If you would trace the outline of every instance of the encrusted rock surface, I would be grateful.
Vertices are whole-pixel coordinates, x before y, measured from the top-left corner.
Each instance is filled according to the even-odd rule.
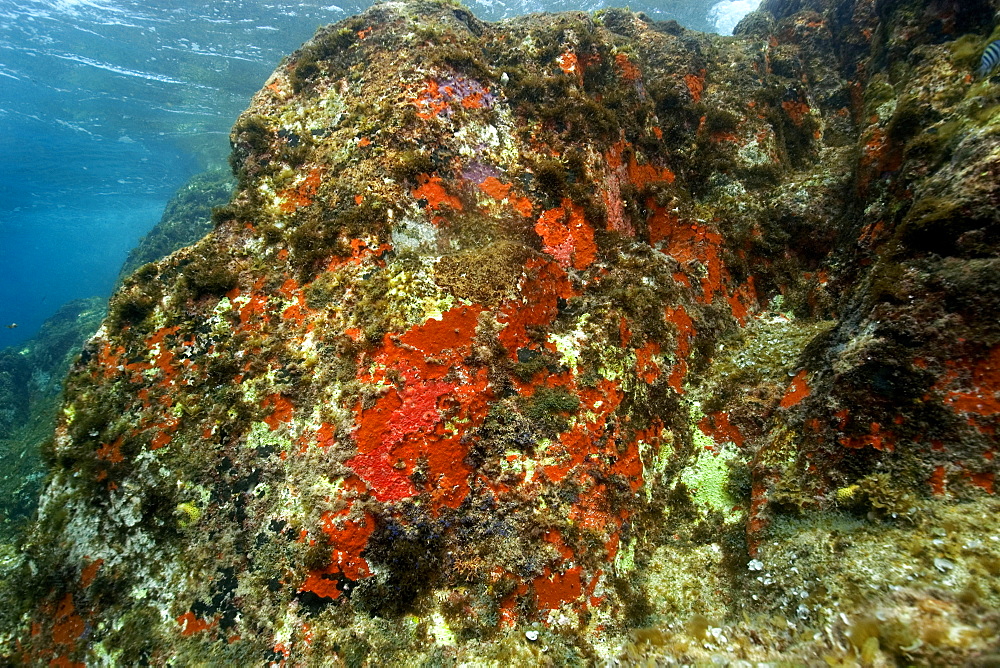
[[[13,543],[24,523],[30,520],[36,511],[40,488],[46,472],[40,454],[50,440],[60,407],[63,381],[87,340],[96,332],[107,314],[107,300],[98,296],[66,303],[44,323],[36,336],[23,344],[0,350],[0,460],[7,462],[0,484],[0,543]],[[230,198],[234,179],[226,172],[215,170],[195,175],[168,201],[163,217],[128,256],[120,273],[122,280],[143,264],[164,258],[171,252],[197,241],[212,229],[211,207],[225,204]]]
[[[25,613],[8,651],[28,662],[450,665],[455,662],[572,665],[613,660],[825,662],[834,665],[974,662],[997,650],[1000,555],[994,495],[1000,380],[998,205],[1000,198],[1000,85],[971,75],[996,23],[997,2],[769,1],[730,38],[694,33],[619,10],[532,16],[490,25],[448,2],[386,3],[321,32],[279,67],[232,130],[233,164],[240,186],[210,235],[127,279],[70,378],[39,516],[18,567],[25,585],[8,607]]]

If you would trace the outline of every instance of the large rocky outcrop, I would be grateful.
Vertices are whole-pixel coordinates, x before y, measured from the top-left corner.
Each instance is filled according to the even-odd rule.
[[[22,661],[311,664],[584,663],[614,658],[691,662],[729,659],[839,664],[971,663],[996,650],[998,600],[994,448],[1000,405],[997,230],[1000,86],[970,75],[994,27],[996,2],[768,1],[729,38],[693,33],[619,10],[534,16],[488,25],[450,2],[387,3],[321,32],[279,67],[232,130],[233,166],[241,183],[212,234],[129,278],[69,379],[38,522],[24,556],[24,630],[13,647]]]

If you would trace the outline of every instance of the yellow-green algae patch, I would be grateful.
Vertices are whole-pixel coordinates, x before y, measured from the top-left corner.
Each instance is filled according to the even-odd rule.
[[[739,503],[728,493],[731,465],[738,457],[735,446],[731,443],[716,445],[715,441],[699,429],[698,422],[704,417],[696,405],[692,411],[692,428],[691,432],[694,443],[695,461],[683,469],[680,478],[687,487],[694,502],[704,510],[721,513],[729,522],[738,518],[740,513],[733,510]]]

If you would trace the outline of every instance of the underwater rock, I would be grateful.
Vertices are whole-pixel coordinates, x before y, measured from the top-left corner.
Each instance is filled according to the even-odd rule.
[[[234,126],[231,138],[238,189],[208,236],[127,278],[70,377],[38,520],[25,546],[23,587],[5,596],[25,619],[9,651],[22,661],[146,663],[590,663],[612,659],[850,661],[956,662],[982,655],[997,639],[997,586],[979,576],[1000,564],[993,496],[998,415],[997,228],[1000,87],[971,77],[995,22],[957,2],[773,1],[733,39],[696,33],[619,10],[530,16],[487,25],[454,3],[389,2],[326,29],[282,63]]]

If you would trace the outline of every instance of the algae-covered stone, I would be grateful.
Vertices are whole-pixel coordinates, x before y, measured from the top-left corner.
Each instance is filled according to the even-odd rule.
[[[210,235],[129,277],[112,303],[112,313],[71,373],[40,514],[26,549],[19,660],[128,663],[583,664],[612,660],[817,662],[961,662],[997,642],[997,624],[983,612],[1000,601],[1000,588],[975,576],[1000,562],[997,541],[931,543],[934,530],[964,535],[978,520],[991,532],[997,400],[995,115],[974,111],[949,45],[959,29],[985,37],[992,27],[955,3],[765,2],[762,16],[736,38],[698,34],[621,10],[530,16],[489,25],[450,1],[389,2],[325,29],[281,64],[234,126],[232,164],[240,185]],[[948,135],[931,147],[913,125]],[[911,43],[902,37],[917,28],[936,32]],[[876,609],[886,628],[859,621]]]

